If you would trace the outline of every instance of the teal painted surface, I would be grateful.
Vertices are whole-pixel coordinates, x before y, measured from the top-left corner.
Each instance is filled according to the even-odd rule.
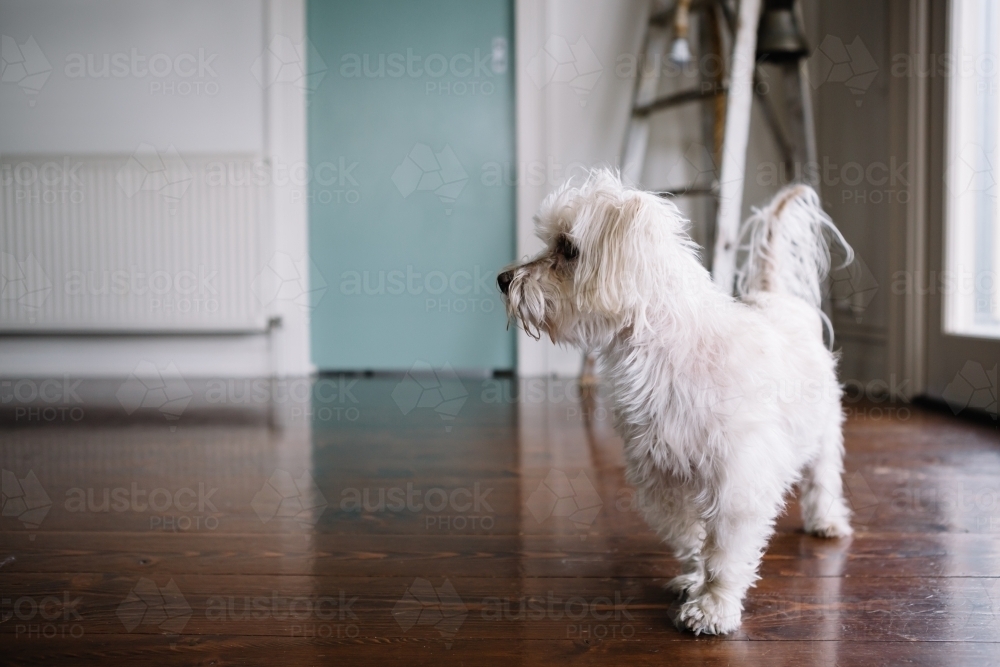
[[[324,2],[313,0],[308,3],[308,35],[327,73],[309,99],[310,255],[328,289],[312,313],[312,357],[319,369],[408,369],[417,361],[460,369],[511,369],[514,365],[514,334],[506,329],[506,319],[495,284],[497,271],[514,258],[515,196],[508,174],[514,173],[513,20],[511,0]],[[491,57],[496,37],[507,40],[506,70]],[[308,71],[319,69],[313,54]]]

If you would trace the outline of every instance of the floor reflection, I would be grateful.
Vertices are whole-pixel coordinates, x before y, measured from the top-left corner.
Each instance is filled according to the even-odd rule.
[[[796,501],[792,499],[762,564],[762,578],[747,600],[743,629],[731,638],[696,640],[673,629],[677,601],[661,588],[677,567],[643,521],[624,476],[621,443],[613,431],[609,403],[600,386],[583,391],[575,381],[427,376],[397,377],[330,376],[308,381],[191,381],[121,389],[127,381],[91,380],[74,387],[72,405],[16,400],[0,405],[3,510],[0,519],[0,583],[4,591],[0,633],[27,655],[109,643],[128,651],[160,646],[170,650],[225,636],[305,640],[296,656],[314,662],[332,645],[406,647],[408,641],[465,656],[492,645],[523,656],[546,641],[586,647],[623,640],[652,648],[668,641],[674,649],[733,663],[760,658],[755,645],[798,639],[797,664],[857,664],[856,642],[989,642],[1000,635],[1000,548],[996,525],[1000,457],[994,431],[915,408],[908,420],[874,422],[853,416],[847,427],[847,477],[859,531],[853,540],[825,541],[802,534]]]

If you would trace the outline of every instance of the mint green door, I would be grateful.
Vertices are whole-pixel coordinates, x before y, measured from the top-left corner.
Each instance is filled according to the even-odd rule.
[[[311,0],[308,5],[310,94],[308,112],[310,179],[310,252],[314,285],[320,279],[328,286],[312,313],[312,356],[319,370],[364,369],[409,369],[417,362],[460,369],[513,369],[514,343],[495,284],[496,273],[514,257],[514,126],[511,0],[393,0],[324,2]]]

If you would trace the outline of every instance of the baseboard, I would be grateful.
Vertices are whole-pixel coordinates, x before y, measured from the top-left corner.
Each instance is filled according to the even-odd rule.
[[[13,378],[64,377],[126,377],[135,371],[141,362],[151,362],[158,370],[173,366],[185,378],[208,377],[240,378],[245,377],[267,377],[275,375],[270,335],[266,334],[221,335],[60,335],[0,336],[0,368],[4,377]],[[315,369],[307,367],[295,374],[308,374]]]

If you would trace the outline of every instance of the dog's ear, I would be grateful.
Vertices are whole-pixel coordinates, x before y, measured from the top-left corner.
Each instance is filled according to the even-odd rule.
[[[575,276],[575,290],[578,309],[602,315],[623,325],[642,323],[645,319],[645,310],[657,274],[655,265],[665,230],[656,228],[659,207],[644,194],[632,190],[615,193],[599,192],[578,211],[574,232],[581,249],[578,267]]]

